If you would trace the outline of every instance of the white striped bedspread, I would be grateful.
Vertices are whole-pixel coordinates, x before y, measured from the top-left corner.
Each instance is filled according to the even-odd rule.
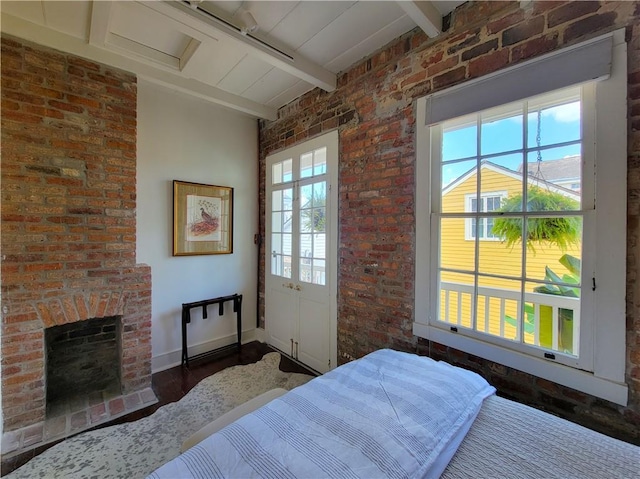
[[[496,390],[475,373],[424,357],[386,349],[374,352],[360,359],[344,365],[295,389],[219,431],[152,473],[148,479],[179,478],[251,478],[258,477],[278,479],[293,478],[399,478],[439,477],[480,410],[484,399]]]

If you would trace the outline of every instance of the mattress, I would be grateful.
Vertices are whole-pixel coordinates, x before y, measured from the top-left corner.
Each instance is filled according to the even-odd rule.
[[[496,390],[475,373],[424,357],[390,350],[379,350],[361,359],[344,365],[297,388],[239,419],[201,442],[150,475],[150,479],[199,477],[206,478],[240,478],[257,477],[284,478],[305,477],[366,478],[387,477],[396,478],[439,477],[481,408],[483,400]]]
[[[640,477],[640,447],[614,439],[563,419],[519,403],[495,396],[491,396],[485,400],[476,420],[442,475],[442,479],[488,479],[499,478],[522,479],[604,479],[628,479]]]

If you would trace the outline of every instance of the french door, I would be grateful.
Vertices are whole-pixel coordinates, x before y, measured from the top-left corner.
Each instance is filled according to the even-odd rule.
[[[319,372],[325,372],[336,366],[337,354],[337,214],[337,179],[338,133],[334,131],[267,157],[266,162],[266,225],[265,318],[267,338],[270,344]]]

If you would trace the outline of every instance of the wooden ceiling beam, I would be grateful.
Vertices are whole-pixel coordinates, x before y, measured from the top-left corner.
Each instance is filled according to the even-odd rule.
[[[143,5],[174,20],[200,32],[205,35],[217,39],[223,36],[233,40],[249,54],[260,59],[273,66],[326,91],[334,91],[337,83],[337,75],[332,72],[294,52],[288,52],[283,48],[274,46],[257,37],[250,34],[243,34],[239,29],[220,19],[198,8],[194,8],[187,3],[178,0],[166,2],[139,2]]]
[[[442,16],[432,2],[427,0],[398,0],[397,3],[414,22],[431,38],[438,36],[442,31]]]

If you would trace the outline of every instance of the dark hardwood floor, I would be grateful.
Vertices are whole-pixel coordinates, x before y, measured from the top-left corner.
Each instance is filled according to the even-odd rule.
[[[275,350],[266,344],[255,341],[250,343],[243,345],[241,351],[233,351],[211,356],[195,361],[190,361],[190,368],[175,367],[152,375],[152,387],[158,399],[158,403],[99,426],[98,428],[134,421],[150,415],[163,405],[180,400],[201,380],[228,367],[257,362],[266,354]],[[1,476],[10,473],[47,449],[57,443],[55,442],[1,461]],[[281,371],[311,374],[315,373],[282,355],[280,366]]]

